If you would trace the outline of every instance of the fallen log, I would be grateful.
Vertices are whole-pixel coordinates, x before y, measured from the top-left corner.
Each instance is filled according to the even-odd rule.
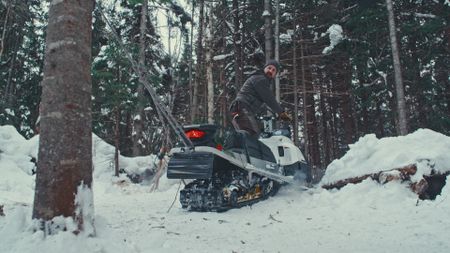
[[[411,164],[406,166],[402,168],[398,168],[390,170],[377,172],[377,173],[368,174],[356,177],[340,180],[336,182],[324,185],[322,187],[329,190],[335,188],[339,189],[350,183],[352,184],[356,184],[361,182],[368,178],[375,180],[382,183],[386,183],[390,181],[398,179],[405,180],[409,179],[411,175],[413,175],[417,172],[417,168],[415,164]]]
[[[339,189],[349,184],[357,184],[369,178],[370,178],[382,184],[393,181],[409,181],[409,186],[412,191],[419,195],[419,199],[435,199],[437,195],[439,195],[446,181],[446,177],[450,174],[450,169],[444,173],[437,173],[432,171],[431,175],[424,175],[424,178],[417,182],[410,182],[411,177],[417,172],[417,168],[416,164],[411,164],[401,168],[397,168],[389,170],[345,179],[332,183],[326,184],[321,187],[328,190],[333,189]]]

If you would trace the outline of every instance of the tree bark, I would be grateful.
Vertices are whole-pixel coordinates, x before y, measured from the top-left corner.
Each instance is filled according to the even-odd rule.
[[[52,233],[59,229],[68,229],[69,227],[58,228],[52,225],[51,220],[56,216],[71,217],[78,223],[78,228],[75,232],[84,231],[94,234],[93,220],[92,171],[92,158],[91,71],[91,39],[92,13],[95,1],[84,1],[53,1],[50,5],[47,31],[42,100],[41,131],[40,137],[33,218],[41,220],[42,229],[47,233]]]
[[[272,24],[271,5],[271,1],[269,0],[264,0],[264,10],[263,17],[265,21],[265,26],[264,24],[265,30],[265,50],[266,62],[271,59],[273,54],[272,49]]]
[[[446,105],[446,111],[447,117],[449,117],[450,119],[450,81],[448,77],[449,76],[448,71],[448,67],[450,64],[450,60],[448,56],[444,55],[438,57],[436,61],[436,80],[438,84],[442,87],[443,87],[442,90],[444,94],[444,102]],[[450,33],[450,28],[448,30]]]
[[[387,9],[388,15],[389,27],[391,46],[392,54],[394,65],[395,85],[396,89],[397,107],[397,111],[398,117],[397,121],[398,135],[406,135],[408,132],[408,126],[407,119],[406,106],[402,76],[400,59],[397,39],[396,34],[396,30],[392,0],[386,0]]]
[[[143,139],[143,124],[144,120],[145,90],[144,85],[142,80],[143,76],[140,76],[137,91],[137,105],[134,119],[133,120],[133,126],[134,128],[132,137],[133,139],[133,156],[139,156],[143,154],[143,148],[142,144],[144,140]],[[139,68],[141,68],[141,72],[144,73],[146,64],[145,59],[145,55],[146,47],[145,45],[147,28],[146,30],[148,11],[148,0],[144,0],[141,7],[140,29],[139,46]]]
[[[298,111],[299,113],[298,108],[299,107],[298,100],[298,85],[297,64],[297,45],[296,41],[295,30],[296,22],[294,22],[294,31],[292,43],[293,57],[293,75],[294,97],[294,101],[293,130],[293,139],[294,143],[298,146],[299,145],[298,126],[299,128]]]
[[[115,121],[114,140],[115,145],[114,162],[115,176],[118,177],[119,177],[119,157],[120,133],[120,109],[117,105],[115,112]]]
[[[320,156],[319,141],[319,137],[317,125],[314,94],[310,91],[314,91],[313,83],[312,72],[311,68],[305,69],[305,62],[303,59],[302,61],[302,79],[304,87],[305,125],[307,149],[309,151],[306,153],[312,168],[313,180],[318,180],[321,173],[320,169],[321,165]],[[307,50],[307,46],[301,43],[301,54],[302,60],[303,58],[304,52],[308,52]],[[308,66],[312,66],[311,62],[307,60]]]
[[[275,60],[279,62],[280,61],[279,52],[279,4],[279,0],[275,0],[275,28],[274,32],[275,42],[275,53],[274,51],[275,56]],[[280,75],[278,74],[275,78],[275,96],[277,101],[280,102]],[[296,92],[295,95],[297,95]]]
[[[353,143],[355,138],[355,130],[351,98],[351,80],[352,70],[350,62],[349,55],[345,53],[340,53],[340,60],[335,62],[338,64],[336,65],[337,75],[335,79],[335,83],[337,90],[338,94],[340,94],[339,99],[340,108],[344,127],[344,132],[345,144],[349,145]]]
[[[411,55],[411,61],[409,66],[405,71],[412,83],[411,88],[410,95],[412,92],[411,107],[411,114],[416,114],[417,119],[414,123],[412,122],[413,127],[427,128],[428,124],[428,117],[431,111],[428,107],[426,100],[426,90],[422,84],[421,81],[420,55],[418,53],[419,49],[416,44],[416,38],[413,37],[408,44]]]
[[[190,33],[190,38],[189,55],[190,53],[188,72],[189,70],[189,91],[190,89],[189,96],[189,104],[191,109],[190,110],[190,123],[194,122],[194,116],[195,112],[193,108],[194,102],[195,85],[193,81],[193,52],[193,39],[194,21],[195,1],[192,1],[191,17],[192,19]]]
[[[367,82],[363,69],[364,67],[360,65],[358,65],[357,67],[356,65],[357,71],[357,76],[359,83],[359,87],[361,90],[361,102],[360,100],[361,106],[361,110],[358,122],[359,133],[365,134],[369,133],[369,115],[368,111],[369,95],[366,88],[364,86]]]
[[[6,36],[5,36],[6,34],[8,22],[8,20],[11,8],[11,2],[9,1],[7,1],[5,6],[7,10],[6,9],[5,21],[4,21],[2,34],[0,42],[0,61],[1,63],[3,53],[4,51],[5,43],[4,43]]]
[[[310,143],[309,139],[308,124],[307,100],[307,95],[306,78],[304,54],[304,47],[303,45],[301,31],[300,32],[300,43],[301,67],[302,85],[302,89],[303,97],[302,95],[303,103],[303,111],[304,129],[303,133],[305,142],[305,155],[308,160],[306,161],[310,161],[309,148]],[[295,28],[294,30],[294,35],[295,33]]]
[[[199,100],[200,92],[202,86],[203,74],[203,63],[204,65],[203,57],[204,59],[203,53],[204,47],[203,49],[204,23],[204,0],[199,0],[200,9],[199,20],[198,27],[199,25],[198,32],[197,42],[196,49],[197,60],[196,71],[196,76],[193,89],[193,101],[191,109],[191,114],[192,124],[198,121],[200,114],[199,105],[201,104]]]
[[[214,26],[213,25],[213,18],[212,11],[213,7],[211,4],[207,6],[210,14],[211,15],[207,15],[208,19],[208,23],[206,29],[206,62],[207,68],[206,72],[207,80],[207,120],[209,124],[214,124],[214,87],[212,66],[213,64],[212,58],[213,42],[212,30]]]
[[[238,90],[240,89],[243,83],[243,72],[242,67],[243,69],[242,52],[243,38],[241,37],[243,34],[240,29],[240,24],[241,24],[240,20],[239,11],[239,1],[237,0],[233,0],[232,4],[233,10],[233,21],[234,25],[233,36],[233,43],[235,59],[234,69],[235,73],[235,89]]]

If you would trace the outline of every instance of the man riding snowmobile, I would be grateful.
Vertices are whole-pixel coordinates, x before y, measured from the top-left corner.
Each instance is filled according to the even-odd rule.
[[[270,89],[270,82],[280,70],[278,62],[271,60],[265,65],[263,71],[254,72],[244,84],[230,108],[233,117],[232,122],[236,131],[230,131],[226,138],[223,147],[214,141],[218,129],[216,125],[206,124],[188,125],[183,127],[186,135],[193,143],[193,147],[175,147],[170,152],[170,158],[167,171],[167,177],[171,179],[182,179],[190,180],[180,192],[180,201],[182,208],[198,211],[222,211],[255,203],[275,194],[280,186],[287,183],[293,183],[299,173],[309,175],[309,168],[303,155],[299,149],[290,139],[290,130],[284,129],[272,130],[272,117],[263,117],[264,127],[264,134],[260,135],[261,131],[256,120],[256,115],[265,104],[275,112],[279,118],[285,121],[291,121],[290,117],[281,107],[274,97]]]
[[[233,127],[237,130],[246,130],[253,138],[258,138],[260,133],[260,126],[259,128],[256,118],[256,114],[263,108],[261,108],[265,103],[273,112],[277,114],[279,119],[286,121],[291,121],[290,115],[284,111],[276,100],[270,88],[270,81],[275,78],[280,69],[280,64],[275,60],[269,60],[264,66],[262,71],[260,70],[253,72],[249,78],[246,81],[238,93],[235,100],[231,103],[230,110]]]

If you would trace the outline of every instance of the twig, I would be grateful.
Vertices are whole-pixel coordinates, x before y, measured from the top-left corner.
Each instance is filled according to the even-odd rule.
[[[167,211],[167,213],[169,213],[175,202],[177,198],[179,190],[180,190],[181,184],[182,182],[181,179],[177,190],[176,193],[175,197],[171,205]]]
[[[279,223],[282,223],[282,221],[275,219],[271,213],[269,216],[269,218]]]

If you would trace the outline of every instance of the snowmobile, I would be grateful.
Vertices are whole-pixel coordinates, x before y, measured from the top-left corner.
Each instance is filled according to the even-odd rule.
[[[194,148],[180,147],[174,148],[169,152],[170,159],[168,164],[167,175],[168,179],[191,179],[180,192],[181,207],[193,211],[225,211],[229,209],[249,205],[274,195],[281,185],[299,180],[307,181],[311,179],[309,167],[300,149],[294,145],[290,138],[290,128],[285,126],[274,131],[272,127],[273,117],[260,117],[264,124],[264,130],[259,139],[252,137],[245,131],[228,131],[224,138],[223,147],[217,140],[218,126],[209,124],[193,125],[184,126],[183,129],[194,145]]]

